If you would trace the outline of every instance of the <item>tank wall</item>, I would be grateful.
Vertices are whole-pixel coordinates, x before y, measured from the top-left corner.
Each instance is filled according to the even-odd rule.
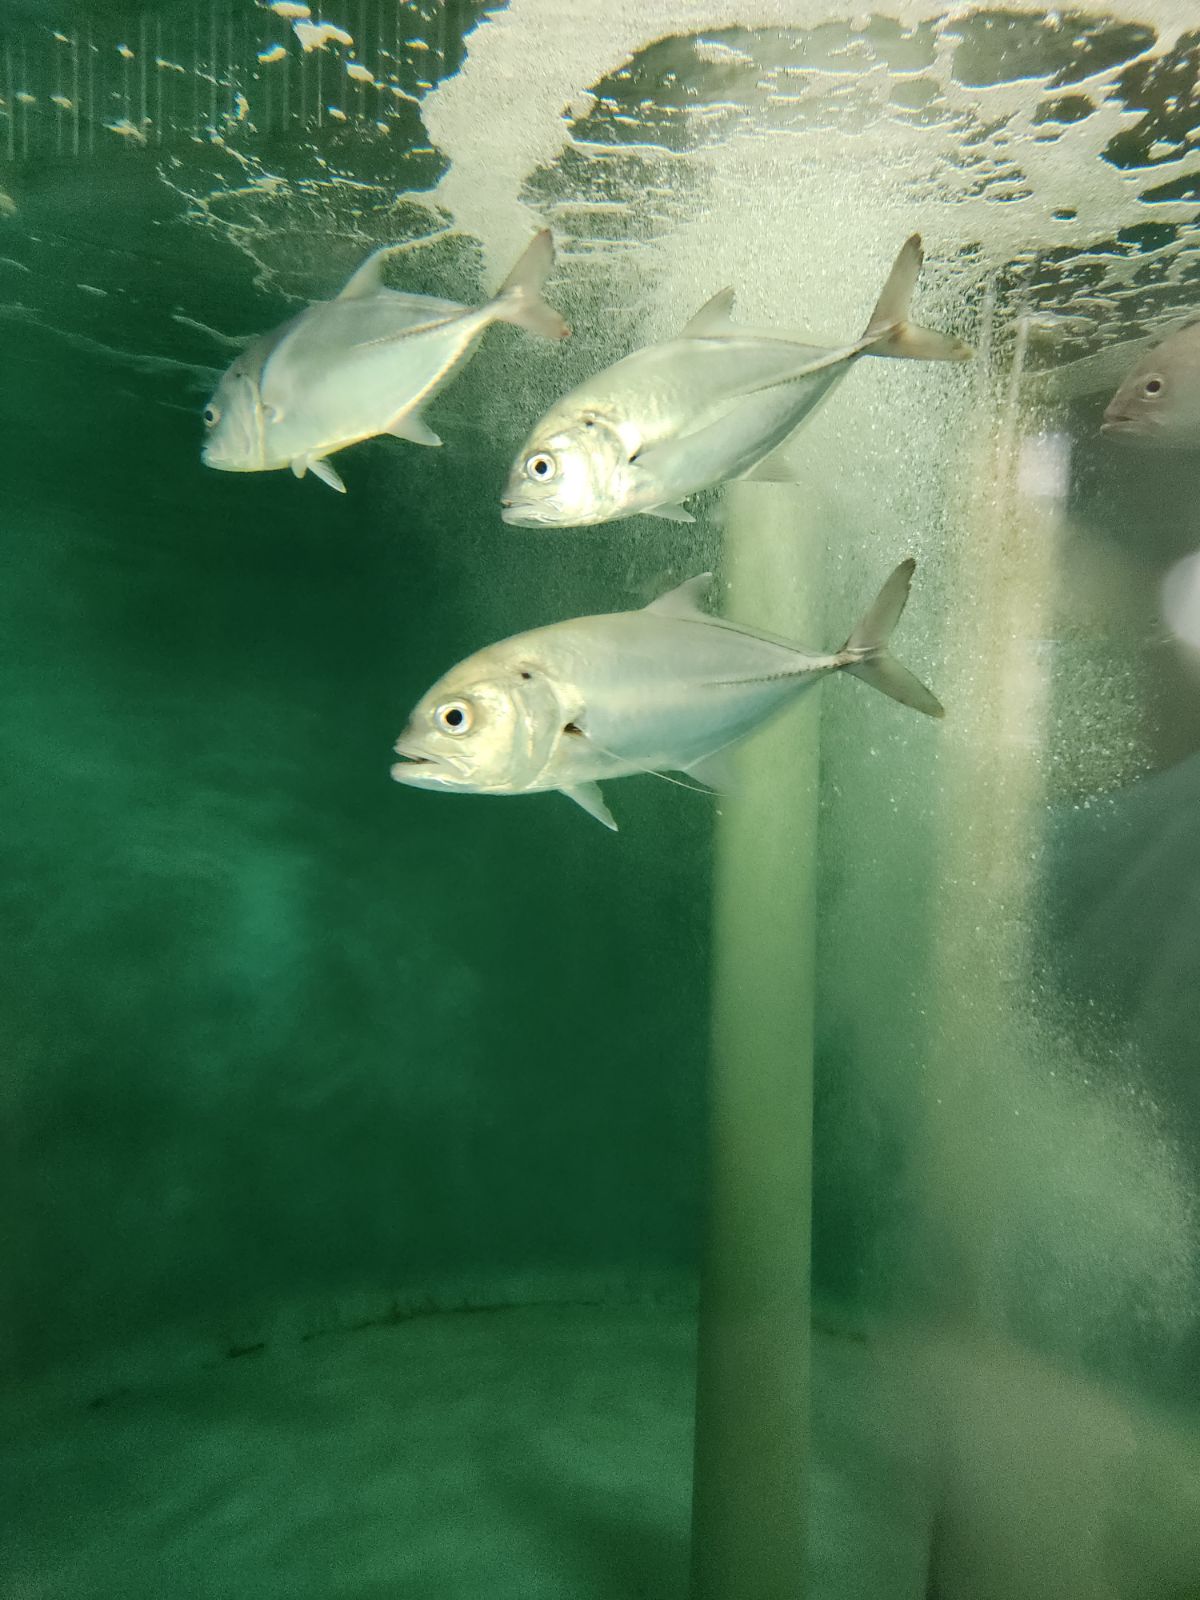
[[[8,455],[2,597],[5,798],[3,1080],[8,1230],[4,1264],[9,1370],[93,1354],[177,1324],[209,1339],[251,1343],[281,1303],[312,1326],[389,1304],[537,1292],[543,1278],[613,1285],[694,1259],[700,1076],[706,1040],[705,810],[675,811],[665,786],[633,785],[617,840],[557,796],[509,803],[413,794],[389,782],[390,747],[417,696],[455,659],[501,633],[549,619],[547,598],[521,578],[478,508],[494,498],[511,441],[491,426],[468,373],[441,453],[388,441],[361,449],[345,500],[312,480],[215,474],[201,466],[192,373],[138,374],[60,332],[7,322],[3,425]],[[555,550],[556,583],[602,606],[615,580],[584,546]],[[165,319],[191,285],[167,276],[144,314]],[[56,213],[52,187],[39,203],[44,224],[80,229],[78,212]]]

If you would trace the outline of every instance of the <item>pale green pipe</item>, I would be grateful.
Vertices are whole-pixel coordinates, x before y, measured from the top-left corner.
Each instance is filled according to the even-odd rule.
[[[739,753],[737,785],[721,802],[716,842],[713,1003],[708,1220],[701,1283],[692,1533],[692,1600],[803,1600],[808,1489],[812,1067],[816,843],[821,689],[814,689]],[[722,598],[726,613],[818,648],[824,645],[820,608],[820,538],[802,509],[812,501],[788,485],[730,485],[723,570],[733,586]]]

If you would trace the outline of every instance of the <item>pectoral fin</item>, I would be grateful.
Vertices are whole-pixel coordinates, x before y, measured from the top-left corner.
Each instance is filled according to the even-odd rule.
[[[643,509],[642,514],[666,520],[677,523],[694,524],[696,519],[681,506],[677,504],[665,504],[656,507]]]
[[[439,448],[443,443],[442,439],[428,427],[416,413],[409,413],[392,423],[386,431],[393,436],[420,445]]]
[[[560,792],[573,801],[606,827],[612,831],[618,831],[618,825],[607,807],[598,784],[593,781],[562,788]]]

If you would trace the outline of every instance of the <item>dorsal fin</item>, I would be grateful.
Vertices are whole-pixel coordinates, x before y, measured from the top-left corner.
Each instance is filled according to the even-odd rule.
[[[730,332],[734,326],[731,315],[736,292],[730,285],[719,291],[698,310],[682,330],[679,337],[684,338],[714,337]]]
[[[378,292],[383,287],[382,278],[382,269],[384,260],[399,247],[395,245],[385,245],[372,253],[356,270],[340,292],[336,299],[343,300],[365,297]]]
[[[706,572],[689,579],[660,596],[645,607],[645,611],[683,619],[713,621],[711,615],[703,609],[702,602],[708,591],[713,576],[711,572]]]

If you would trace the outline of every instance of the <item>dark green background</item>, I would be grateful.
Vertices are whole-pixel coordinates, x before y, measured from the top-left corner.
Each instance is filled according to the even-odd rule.
[[[625,1272],[691,1263],[696,1245],[701,1084],[705,1067],[709,801],[642,780],[612,797],[624,830],[615,838],[557,796],[510,802],[429,796],[389,781],[390,747],[418,695],[456,659],[491,639],[569,612],[620,604],[632,553],[621,536],[541,541],[499,523],[497,493],[526,417],[490,414],[483,401],[520,353],[521,335],[499,330],[433,418],[447,442],[440,452],[382,440],[345,456],[346,498],[287,474],[219,475],[199,463],[201,393],[182,372],[141,372],[41,326],[3,322],[5,479],[0,617],[4,811],[2,1004],[6,1336],[32,1366],[179,1318],[218,1334],[280,1296],[333,1300],[351,1290],[417,1295],[434,1280],[490,1281],[542,1268]],[[142,164],[25,174],[3,252],[26,257],[36,272],[6,276],[51,326],[115,345],[219,363],[200,337],[169,322],[173,307],[233,331],[271,324],[291,307],[249,288],[247,261],[171,214],[173,200]],[[75,280],[104,283],[111,302],[81,300]],[[456,285],[468,297],[482,289],[467,256]]]

